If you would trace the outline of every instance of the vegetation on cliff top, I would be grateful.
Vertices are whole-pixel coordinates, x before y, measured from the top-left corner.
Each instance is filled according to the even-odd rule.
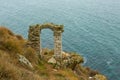
[[[74,53],[63,52],[66,54],[70,54],[70,61],[67,63],[61,65],[65,65],[62,67],[58,66],[55,64],[49,64],[48,61],[54,53],[53,54],[53,50],[45,49],[44,48],[42,53],[43,55],[43,59],[41,60],[37,57],[36,52],[34,49],[28,46],[27,45],[27,40],[25,40],[22,36],[18,35],[16,35],[11,31],[8,29],[4,27],[0,27],[0,80],[107,80],[105,76],[101,75],[98,71],[91,70],[91,69],[87,67],[83,67],[83,66],[79,64],[83,62],[83,58],[79,55]],[[23,56],[32,64],[33,68],[32,68],[25,64],[20,62],[18,54]],[[62,63],[67,60],[66,57],[66,55],[63,55],[64,58]]]

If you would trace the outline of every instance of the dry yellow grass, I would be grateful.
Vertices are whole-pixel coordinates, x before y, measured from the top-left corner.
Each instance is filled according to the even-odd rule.
[[[76,74],[70,69],[63,69],[65,70],[60,70],[60,73],[64,76],[65,76],[67,80],[79,80],[79,77],[76,75],[78,74]]]
[[[0,50],[0,80],[45,80],[42,78],[37,74],[33,72],[23,68],[24,67],[17,66],[14,62],[12,58],[11,59],[10,55],[7,55],[9,54],[5,52]]]
[[[7,51],[13,54],[16,53],[20,53],[24,50],[22,50],[24,44],[24,40],[23,40],[21,36],[21,38],[15,35],[14,34],[13,32],[6,28],[2,27],[0,27],[0,49]]]
[[[0,36],[8,37],[8,35],[13,36],[14,36],[13,32],[8,29],[4,27],[0,27]]]

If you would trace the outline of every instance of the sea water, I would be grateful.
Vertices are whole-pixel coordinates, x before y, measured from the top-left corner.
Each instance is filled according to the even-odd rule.
[[[38,24],[42,24],[46,22],[50,22],[58,24],[63,24],[64,26],[63,39],[63,50],[65,51],[69,51],[76,52],[80,54],[85,57],[85,61],[84,66],[88,66],[92,68],[93,69],[100,71],[102,74],[106,75],[109,79],[110,80],[120,80],[120,0],[49,0],[0,0],[0,25],[5,26],[12,30],[13,31],[17,34],[21,34],[22,35],[26,38],[28,33],[29,25]],[[54,42],[53,37],[53,33],[51,30],[47,29],[46,30],[42,30],[41,37],[42,41],[42,45],[43,47],[47,47],[52,49],[54,45],[53,42]]]

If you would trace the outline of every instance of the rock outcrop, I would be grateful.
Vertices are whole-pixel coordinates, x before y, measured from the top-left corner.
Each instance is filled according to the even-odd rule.
[[[20,63],[26,65],[28,67],[33,69],[33,67],[30,61],[22,55],[18,54],[19,59]]]

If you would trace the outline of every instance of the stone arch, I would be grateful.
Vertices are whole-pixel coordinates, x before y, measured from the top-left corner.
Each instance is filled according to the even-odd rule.
[[[54,33],[54,57],[57,58],[62,58],[62,53],[61,55],[62,51],[62,33],[64,30],[63,29],[63,25],[56,25],[52,23],[46,23],[48,24],[44,24],[40,25],[41,24],[34,25],[29,27],[28,41],[29,43],[28,44],[37,51],[38,56],[42,57],[42,53],[41,55],[42,49],[41,45],[40,34],[42,29],[51,29]]]

